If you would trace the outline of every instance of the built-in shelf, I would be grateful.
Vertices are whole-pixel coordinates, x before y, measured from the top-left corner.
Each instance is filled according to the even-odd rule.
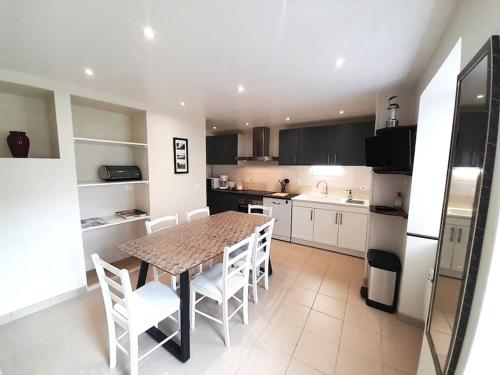
[[[402,209],[395,208],[388,206],[370,205],[370,211],[379,214],[392,216],[396,216],[406,218],[408,217],[408,214]]]
[[[86,187],[107,186],[117,185],[138,184],[147,184],[150,182],[147,180],[132,180],[128,181],[107,182],[100,181],[77,182],[77,187]]]
[[[384,170],[380,170],[372,169],[373,173],[380,174],[386,174],[399,175],[412,176],[412,171],[408,171]]]
[[[130,142],[126,141],[120,141],[105,139],[88,138],[78,137],[74,137],[74,142],[81,143],[103,144],[118,145],[128,146],[139,147],[148,147],[147,143]]]
[[[112,216],[103,217],[99,217],[106,223],[101,225],[86,228],[82,228],[82,232],[83,232],[100,229],[107,227],[123,224],[129,223],[142,220],[145,220],[151,217],[149,216],[145,216],[134,218],[129,219],[125,219],[116,215],[110,215]]]

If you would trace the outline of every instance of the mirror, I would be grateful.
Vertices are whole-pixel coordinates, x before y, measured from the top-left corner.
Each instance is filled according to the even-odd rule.
[[[464,295],[472,287],[469,304],[472,300],[474,286],[469,279],[476,280],[471,275],[471,258],[478,263],[474,265],[477,270],[480,255],[471,256],[471,252],[476,250],[479,240],[479,255],[482,242],[482,236],[477,235],[476,229],[479,224],[477,212],[484,212],[483,206],[489,197],[483,195],[484,189],[489,184],[484,179],[486,168],[493,168],[486,163],[488,154],[494,146],[490,146],[487,141],[490,127],[498,128],[498,115],[490,110],[490,88],[491,70],[487,68],[492,61],[491,47],[498,44],[498,38],[494,37],[458,77],[457,97],[445,201],[441,226],[438,256],[435,268],[433,295],[430,314],[427,325],[427,334],[438,373],[446,373],[456,365],[461,344],[456,346],[456,339],[465,333],[466,321],[469,317],[461,313],[464,302]],[[486,215],[480,215],[480,220],[486,220]],[[495,115],[496,121],[491,121]]]

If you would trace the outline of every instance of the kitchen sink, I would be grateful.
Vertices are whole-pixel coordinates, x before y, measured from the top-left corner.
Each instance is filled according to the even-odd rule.
[[[349,201],[347,200],[346,199],[346,203],[359,204],[364,205],[365,203],[365,201],[361,200],[356,200],[354,199]]]
[[[312,195],[302,194],[292,199],[294,200],[301,201],[317,202],[320,203],[341,204],[346,205],[354,204],[352,205],[365,205],[368,203],[363,200],[352,200],[348,202],[346,198],[342,198],[322,195]]]

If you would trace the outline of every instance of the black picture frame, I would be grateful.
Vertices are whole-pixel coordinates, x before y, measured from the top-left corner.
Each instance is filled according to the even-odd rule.
[[[188,143],[188,139],[175,137],[173,139],[173,145],[174,167],[174,174],[185,174],[189,173],[189,162]]]
[[[458,76],[454,120],[446,189],[443,207],[448,205],[450,183],[455,147],[457,140],[457,117],[461,92],[461,82],[474,68],[482,59],[486,58],[488,66],[487,93],[486,99],[489,104],[488,115],[488,127],[484,151],[484,162],[482,166],[481,181],[480,187],[476,192],[472,220],[471,234],[468,245],[468,251],[465,263],[464,276],[460,291],[458,308],[446,362],[442,371],[430,330],[435,293],[435,281],[433,287],[425,334],[428,342],[437,375],[454,375],[457,367],[465,337],[472,306],[478,274],[489,203],[490,193],[493,181],[493,173],[497,141],[499,117],[500,87],[497,83],[500,76],[500,36],[492,36],[467,65]],[[441,252],[441,245],[438,250],[434,269],[438,270]],[[443,235],[445,214],[442,217],[440,239]]]

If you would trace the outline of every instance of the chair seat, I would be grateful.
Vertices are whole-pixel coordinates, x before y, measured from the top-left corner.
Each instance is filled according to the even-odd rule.
[[[132,300],[130,304],[134,310],[134,318],[139,319],[138,326],[145,330],[156,324],[160,321],[171,315],[179,309],[180,305],[180,300],[177,294],[169,287],[157,281],[152,281],[139,288],[132,293]],[[127,309],[121,304],[115,303],[113,307],[115,310],[128,319]]]
[[[219,302],[222,302],[222,294],[223,272],[223,264],[219,263],[208,270],[197,275],[191,282],[191,287],[193,291],[199,291],[203,294]],[[226,295],[230,296],[244,286],[247,281],[243,275],[236,275],[228,281],[228,289]]]

